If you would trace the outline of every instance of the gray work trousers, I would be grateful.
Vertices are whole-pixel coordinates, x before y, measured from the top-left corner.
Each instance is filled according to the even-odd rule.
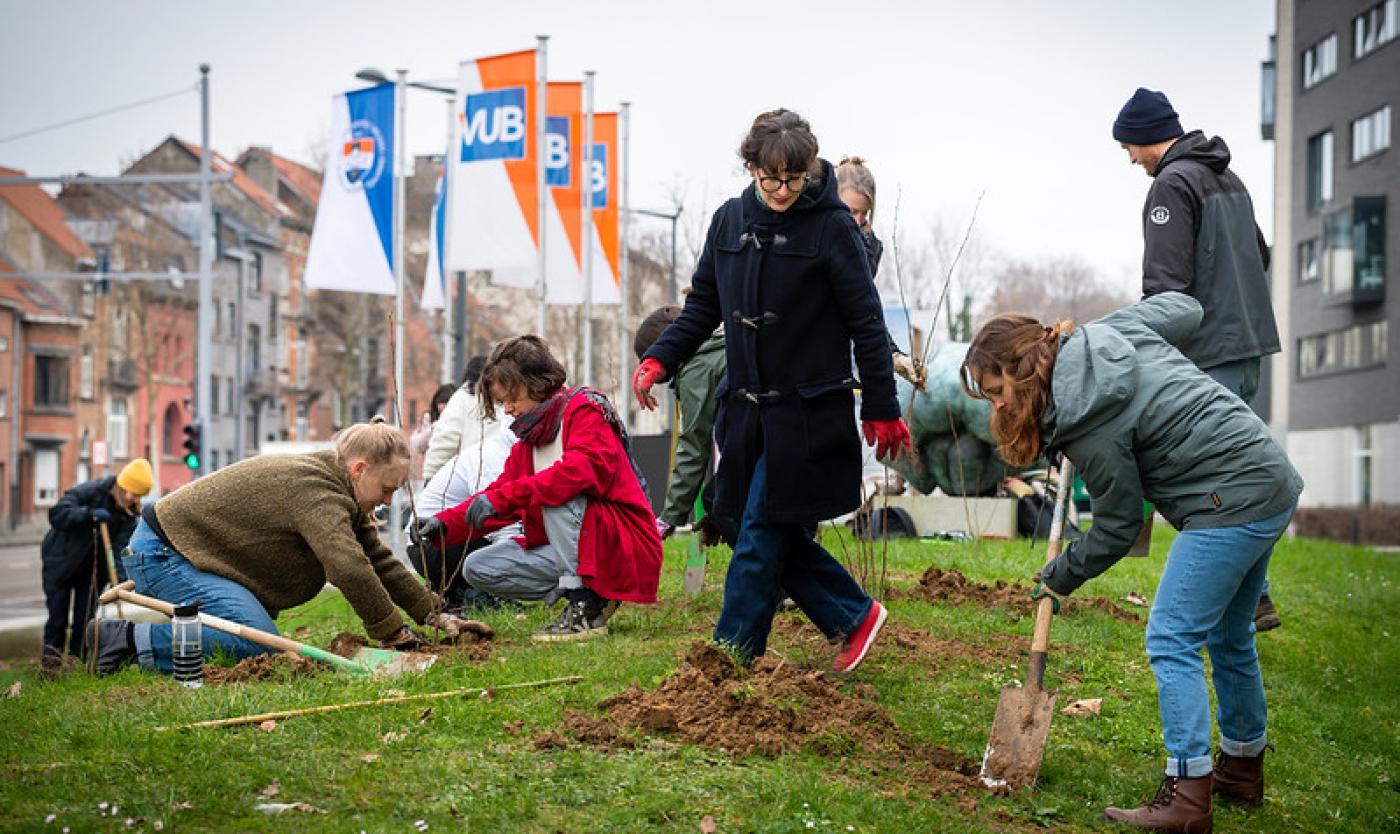
[[[463,564],[462,573],[468,584],[475,589],[506,599],[553,603],[567,591],[584,587],[578,574],[578,543],[587,500],[581,495],[561,506],[541,508],[548,543],[534,548],[525,549],[512,538],[506,538],[471,553]]]

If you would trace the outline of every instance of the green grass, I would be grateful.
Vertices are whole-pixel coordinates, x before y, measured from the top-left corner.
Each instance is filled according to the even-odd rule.
[[[851,760],[808,753],[734,759],[727,754],[650,736],[635,749],[605,753],[578,745],[539,753],[529,739],[560,726],[565,709],[587,710],[632,682],[651,689],[675,669],[689,643],[707,636],[719,609],[723,559],[712,563],[705,593],[691,601],[680,592],[685,541],[668,542],[660,605],[622,607],[608,637],[582,644],[533,644],[528,636],[551,612],[488,615],[499,634],[490,659],[481,665],[439,664],[422,675],[373,682],[330,671],[310,678],[181,690],[169,680],[130,669],[100,681],[79,673],[44,683],[30,666],[0,671],[0,684],[22,681],[21,695],[0,702],[0,831],[154,831],[158,819],[164,831],[414,832],[418,819],[437,832],[696,832],[703,815],[713,815],[720,831],[1117,831],[1097,818],[1102,807],[1149,798],[1162,766],[1155,688],[1142,648],[1143,627],[1082,606],[1055,620],[1048,682],[1062,699],[1104,697],[1099,718],[1054,717],[1039,786],[1004,798],[981,793],[930,797],[927,790]],[[1395,638],[1400,556],[1297,539],[1276,550],[1270,579],[1285,626],[1258,639],[1271,712],[1267,803],[1257,811],[1217,810],[1217,831],[1330,832],[1400,830],[1400,657]],[[1013,662],[949,658],[924,663],[882,641],[850,683],[870,683],[901,730],[921,741],[980,759],[1001,686],[1022,676],[1031,621],[1008,610],[893,600],[892,624],[982,645],[1011,642]],[[414,693],[535,680],[571,674],[584,675],[583,684],[436,701],[422,724],[423,705],[388,706],[291,719],[269,732],[251,728],[158,733],[161,725],[377,697],[394,688]],[[908,543],[890,547],[894,584],[906,587],[930,564],[961,570],[974,580],[1026,579],[1044,553],[1024,543]],[[1118,599],[1132,591],[1151,597],[1172,534],[1158,527],[1152,558],[1127,560],[1080,592]],[[329,594],[281,618],[284,632],[308,625],[318,645],[357,623],[337,594]],[[267,816],[255,808],[262,801],[307,803],[325,813]],[[795,661],[821,661],[778,641]],[[281,791],[269,800],[259,794],[275,779]],[[119,807],[115,816],[98,812],[101,801]]]

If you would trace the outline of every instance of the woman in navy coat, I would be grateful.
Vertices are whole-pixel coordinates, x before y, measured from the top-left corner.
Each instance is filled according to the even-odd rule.
[[[781,109],[759,115],[738,151],[753,182],[714,214],[683,312],[645,355],[633,382],[642,407],[655,408],[650,386],[669,377],[723,323],[726,330],[727,379],[716,392],[722,408],[715,432],[722,452],[717,475],[716,513],[740,519],[739,535],[726,579],[724,606],[714,636],[750,659],[764,653],[774,610],[785,591],[832,641],[845,641],[834,667],[850,672],[862,661],[885,619],[885,611],[810,534],[817,522],[858,508],[861,467],[860,441],[853,418],[855,389],[862,389],[861,418],[866,439],[883,459],[909,447],[909,433],[899,415],[884,319],[858,227],[839,195],[832,165],[817,157],[818,144],[805,119]],[[860,379],[850,373],[853,352]]]

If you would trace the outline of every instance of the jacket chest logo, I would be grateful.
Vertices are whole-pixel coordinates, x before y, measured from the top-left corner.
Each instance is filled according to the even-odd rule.
[[[1157,225],[1164,225],[1169,222],[1171,216],[1169,209],[1163,206],[1154,206],[1149,213],[1149,217],[1152,222]]]

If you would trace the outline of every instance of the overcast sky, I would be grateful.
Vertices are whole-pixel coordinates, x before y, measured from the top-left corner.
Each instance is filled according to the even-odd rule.
[[[1166,91],[1185,125],[1226,138],[1270,240],[1273,147],[1259,136],[1260,67],[1274,23],[1273,0],[1179,0],[1167,5],[1109,0],[985,3],[920,0],[913,2],[621,2],[293,2],[189,3],[0,1],[0,137],[196,84],[200,62],[212,64],[212,142],[229,157],[253,143],[306,162],[328,126],[331,95],[356,86],[356,70],[407,68],[415,80],[452,79],[459,60],[531,47],[537,34],[549,34],[549,77],[564,81],[596,69],[598,109],[633,101],[632,199],[635,206],[664,208],[677,187],[685,189],[688,213],[708,212],[745,183],[734,150],[756,112],[783,105],[808,117],[828,159],[855,153],[868,159],[880,186],[877,228],[888,236],[896,191],[902,192],[901,225],[912,236],[938,216],[961,228],[979,193],[986,191],[974,234],[996,248],[1019,257],[1078,255],[1128,287],[1136,284],[1141,251],[1140,209],[1149,181],[1110,137],[1115,112],[1139,85]],[[112,173],[172,132],[199,141],[198,97],[191,95],[0,145],[0,164],[40,173]],[[447,107],[434,93],[414,92],[408,100],[409,148],[415,153],[442,152]]]

